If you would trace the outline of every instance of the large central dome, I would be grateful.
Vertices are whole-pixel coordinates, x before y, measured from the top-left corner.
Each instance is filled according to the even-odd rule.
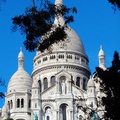
[[[51,48],[47,51],[51,50],[53,52],[57,51],[61,51],[65,50],[63,51],[76,52],[82,54],[84,54],[86,56],[84,49],[84,47],[82,43],[82,42],[77,34],[73,29],[68,26],[65,25],[64,17],[60,14],[58,13],[55,18],[53,25],[54,26],[59,26],[57,27],[61,26],[65,26],[63,25],[67,26],[65,28],[65,33],[67,34],[67,38],[66,36],[65,40],[62,40],[56,43],[53,43],[52,46],[51,44],[49,48]],[[56,0],[55,2],[56,8],[62,5],[63,4],[62,0]],[[42,54],[46,53],[47,49],[46,51],[42,52]],[[39,54],[40,52],[38,51],[37,53]],[[43,37],[44,39],[44,36]]]
[[[52,51],[62,51],[60,50],[68,51],[77,52],[83,54],[85,54],[84,47],[82,43],[82,42],[77,34],[74,30],[69,27],[65,30],[65,31],[67,35],[67,39],[66,37],[65,41],[61,41],[58,43],[54,43],[52,46]]]
[[[43,52],[37,51],[36,55],[34,59],[34,65],[33,76],[39,72],[42,72],[47,70],[52,69],[51,72],[55,71],[54,72],[55,75],[56,71],[56,68],[60,67],[61,69],[58,70],[65,70],[69,68],[71,72],[71,69],[77,69],[80,73],[85,72],[86,75],[86,72],[88,77],[90,73],[89,69],[88,64],[89,61],[84,49],[82,42],[77,34],[73,29],[68,26],[66,26],[65,23],[64,19],[62,15],[58,14],[57,16],[56,14],[55,20],[53,26],[55,25],[55,27],[58,26],[63,26],[65,25],[65,31],[67,35],[68,36],[64,39],[66,40],[62,40],[56,43],[53,43],[47,51],[47,49]],[[62,0],[56,0],[55,5],[62,5]]]

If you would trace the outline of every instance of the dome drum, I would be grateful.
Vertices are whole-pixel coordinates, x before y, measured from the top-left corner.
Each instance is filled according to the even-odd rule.
[[[48,54],[44,56],[39,57],[35,57],[34,62],[34,70],[45,65],[45,66],[48,65],[48,66],[51,65],[64,63],[62,64],[71,64],[69,63],[73,64],[83,66],[85,67],[85,65],[88,70],[88,60],[87,56],[85,56],[77,54],[70,52],[71,53],[63,52],[59,52],[61,53],[56,53]]]

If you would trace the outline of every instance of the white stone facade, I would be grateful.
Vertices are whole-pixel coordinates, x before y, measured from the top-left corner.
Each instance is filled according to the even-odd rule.
[[[68,36],[66,40],[58,43],[54,43],[51,47],[52,51],[48,51],[42,52],[37,51],[33,61],[34,61],[34,67],[32,72],[32,76],[29,76],[27,72],[24,69],[24,56],[22,50],[20,52],[18,56],[18,70],[14,73],[9,82],[8,89],[6,94],[5,103],[1,111],[1,119],[3,120],[9,116],[15,120],[79,120],[83,120],[83,118],[86,118],[86,114],[76,105],[80,104],[83,106],[88,105],[88,106],[92,104],[95,109],[97,105],[97,93],[100,93],[98,87],[96,92],[96,87],[92,78],[90,80],[90,71],[88,65],[89,61],[84,49],[82,42],[74,30],[69,27],[65,30]],[[101,47],[99,54],[99,66],[105,68],[104,57],[104,53]],[[56,3],[62,3],[62,1],[56,0]],[[78,97],[80,97],[83,99],[78,100]],[[56,25],[56,19],[54,23]]]

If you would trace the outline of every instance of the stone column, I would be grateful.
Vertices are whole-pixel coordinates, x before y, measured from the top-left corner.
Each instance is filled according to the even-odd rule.
[[[56,110],[56,120],[59,120],[59,112],[60,111]]]
[[[67,116],[67,120],[73,120],[73,110],[69,109],[68,112]]]
[[[51,55],[47,56],[48,62],[50,62],[50,56]]]
[[[68,80],[67,85],[67,93],[71,93],[71,82],[72,81]]]
[[[59,83],[60,82],[56,81],[56,94],[60,93],[59,92]]]
[[[48,78],[48,89],[51,85],[51,78]]]
[[[67,61],[67,53],[65,51],[64,56],[65,61]]]
[[[79,61],[80,61],[80,65],[82,63],[81,60],[81,55]]]
[[[29,102],[28,98],[28,94],[26,94],[24,98],[24,107],[27,111],[28,109],[28,102]]]
[[[72,55],[73,61],[74,63],[75,61],[75,54]]]
[[[73,111],[71,109],[70,114],[70,116],[71,120],[73,120]]]
[[[17,106],[16,105],[16,98],[14,93],[13,95],[13,107],[14,111]]]
[[[44,84],[42,79],[41,84],[41,92],[45,91],[44,90]]]
[[[80,88],[83,89],[83,78],[81,78],[80,83]]]

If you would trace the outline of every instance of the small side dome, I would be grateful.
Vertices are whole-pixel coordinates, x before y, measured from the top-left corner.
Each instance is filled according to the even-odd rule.
[[[8,91],[19,90],[24,90],[29,89],[30,90],[32,86],[32,80],[29,74],[23,69],[17,69],[19,70],[15,72],[11,78],[9,83],[8,86]]]
[[[105,55],[103,49],[102,50],[102,46],[101,44],[100,49],[98,56],[101,57],[99,56],[104,56]]]
[[[93,78],[90,78],[88,82],[87,87],[95,87],[95,84]]]
[[[29,89],[30,90],[32,86],[32,80],[30,76],[24,69],[24,55],[21,49],[20,52],[18,55],[18,69],[13,75],[10,80],[9,84],[8,85],[8,93],[9,91],[20,90],[24,90]]]

